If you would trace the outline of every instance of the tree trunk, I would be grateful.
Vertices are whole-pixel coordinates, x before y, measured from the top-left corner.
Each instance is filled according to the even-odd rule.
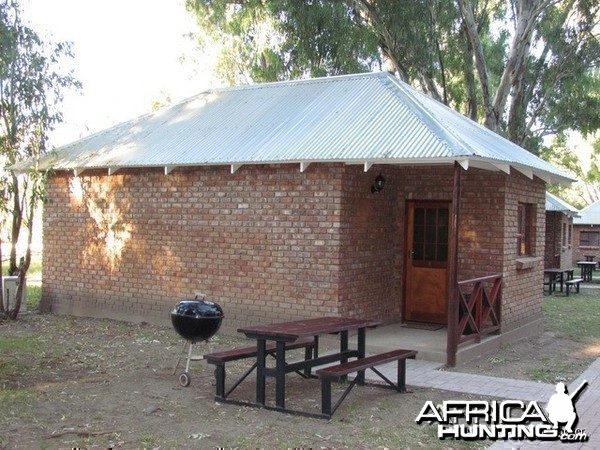
[[[17,275],[18,270],[16,248],[20,233],[22,222],[22,211],[19,184],[16,175],[13,174],[13,184],[15,192],[13,194],[13,205],[11,213],[12,217],[11,226],[11,234],[10,238],[11,240],[10,245],[11,243],[9,266],[8,275]]]
[[[523,93],[524,85],[523,80],[527,67],[527,62],[530,52],[532,39],[537,19],[548,2],[544,0],[515,0],[516,28],[506,63],[493,103],[493,110],[498,120],[506,109],[509,93],[513,96],[514,102],[509,111],[508,123],[512,123],[513,131],[518,128],[515,124],[517,123],[521,114],[521,103],[523,99]],[[518,139],[518,132],[511,137]],[[517,114],[516,118],[510,115]]]
[[[31,202],[29,209],[29,217],[27,221],[27,231],[28,229],[27,245],[25,257],[21,258],[18,271],[18,284],[15,296],[15,304],[12,308],[8,310],[7,315],[8,318],[14,320],[16,319],[20,310],[26,283],[26,278],[31,262],[31,250],[33,235],[33,226],[35,210],[35,202]]]
[[[478,121],[478,109],[476,84],[475,82],[473,61],[474,57],[473,48],[467,34],[465,22],[464,21],[461,33],[464,35],[465,49],[465,66],[464,70],[465,76],[465,88],[467,95],[466,104],[467,102],[466,111],[468,117],[474,121]]]
[[[472,4],[470,0],[457,0],[463,16],[464,24],[464,28],[473,53],[482,92],[483,105],[485,110],[485,125],[490,129],[497,132],[499,123],[499,116],[494,110],[492,100],[492,89],[490,77],[487,67],[482,43],[480,38]]]
[[[527,61],[530,54],[532,38],[538,18],[553,0],[514,0],[516,26],[506,63],[498,87],[492,100],[490,79],[487,69],[481,41],[477,32],[477,25],[473,10],[473,6],[470,0],[458,0],[465,21],[467,34],[474,51],[474,56],[482,90],[484,105],[486,113],[485,126],[495,132],[499,131],[502,117],[506,109],[509,94],[513,95],[517,102],[522,102],[522,95],[517,91],[525,89],[523,80],[527,67]],[[509,113],[520,114],[520,106],[516,103]],[[513,118],[509,117],[508,122],[515,122]]]

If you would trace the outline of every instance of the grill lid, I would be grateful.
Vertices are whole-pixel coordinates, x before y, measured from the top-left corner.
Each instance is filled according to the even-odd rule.
[[[221,325],[223,318],[223,310],[217,303],[206,300],[181,300],[171,312],[171,320],[174,328],[179,335],[185,339],[194,342],[203,340],[207,340],[217,332]]]

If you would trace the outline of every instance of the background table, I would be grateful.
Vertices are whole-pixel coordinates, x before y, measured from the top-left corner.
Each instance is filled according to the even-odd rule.
[[[581,278],[585,281],[592,281],[592,274],[593,270],[596,266],[596,262],[590,261],[578,261],[577,264],[581,269]]]
[[[557,281],[556,277],[559,277],[558,281],[560,284],[560,291],[563,292],[563,286],[565,279],[565,273],[567,280],[573,279],[573,269],[549,268],[544,269],[544,276],[548,278],[549,294],[551,295],[555,289],[555,285]],[[543,283],[546,284],[546,282]]]

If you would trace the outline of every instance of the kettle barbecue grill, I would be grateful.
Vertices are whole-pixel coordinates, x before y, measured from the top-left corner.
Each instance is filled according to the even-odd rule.
[[[223,318],[223,310],[217,303],[200,298],[198,294],[194,300],[183,300],[179,302],[171,312],[171,321],[176,332],[186,341],[182,355],[185,353],[185,347],[187,346],[187,355],[185,371],[180,374],[178,378],[181,385],[185,387],[189,386],[191,379],[189,372],[190,361],[203,359],[203,356],[192,356],[193,344],[202,341],[208,341],[220,328]],[[182,357],[181,354],[175,368],[174,374],[179,367]]]

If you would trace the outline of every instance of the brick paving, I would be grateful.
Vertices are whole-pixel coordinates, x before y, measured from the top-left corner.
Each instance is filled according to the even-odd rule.
[[[408,360],[407,365],[407,386],[435,388],[448,391],[495,397],[505,399],[541,402],[545,404],[555,391],[555,385],[544,383],[440,370],[441,364],[420,360]],[[584,430],[589,437],[589,441],[582,443],[562,443],[558,441],[499,441],[491,443],[489,448],[494,450],[511,449],[527,449],[542,448],[595,449],[600,450],[600,358],[593,363],[575,380],[568,386],[569,392],[573,392],[586,379],[589,384],[586,389],[579,397],[575,405],[579,419],[577,428]],[[393,380],[395,375],[395,364],[390,364],[382,367],[381,371]],[[367,377],[377,381],[377,376],[368,370]],[[448,399],[453,399],[449,394]]]

